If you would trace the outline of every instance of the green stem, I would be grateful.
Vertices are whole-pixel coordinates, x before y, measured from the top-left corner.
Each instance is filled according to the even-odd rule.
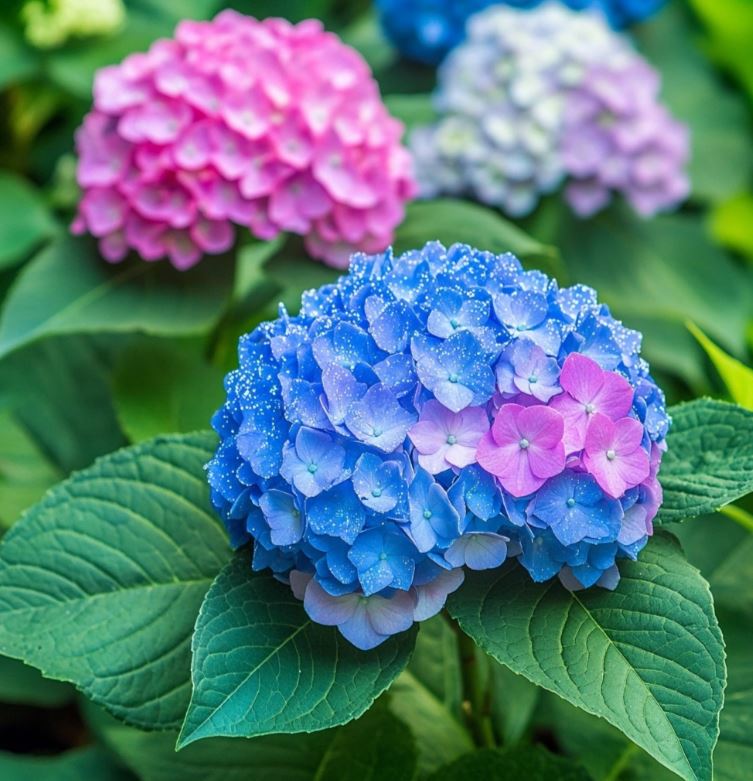
[[[721,508],[720,512],[728,517],[749,531],[753,533],[753,515],[742,509],[734,505],[728,505]]]
[[[491,692],[482,685],[478,662],[477,648],[473,640],[461,630],[453,619],[452,624],[458,639],[463,697],[463,709],[468,727],[475,741],[478,746],[494,748],[497,744],[491,717]]]

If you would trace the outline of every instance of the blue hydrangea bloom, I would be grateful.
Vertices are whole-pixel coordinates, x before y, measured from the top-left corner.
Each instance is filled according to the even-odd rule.
[[[558,576],[568,588],[614,587],[618,579],[617,559],[637,556],[649,536],[662,495],[656,477],[669,423],[663,396],[639,355],[640,335],[615,320],[588,287],[563,288],[540,272],[524,271],[514,255],[496,255],[463,245],[430,244],[402,255],[353,256],[349,272],[335,284],[304,293],[300,314],[291,317],[283,307],[276,321],[264,323],[239,341],[239,367],[226,377],[227,401],[212,420],[221,442],[207,469],[213,503],[226,523],[234,547],[253,544],[252,569],[269,570],[290,586],[314,621],[334,626],[357,647],[368,649],[439,611],[468,570],[495,568],[515,558],[537,582]],[[482,447],[505,447],[512,420],[534,420],[544,410],[544,423],[512,438],[548,468],[565,451],[554,476],[525,478],[539,489],[521,495],[481,458]],[[602,439],[618,426],[626,428],[611,458],[624,459],[636,477],[616,495],[609,457],[599,460],[599,442],[587,434],[583,416],[593,413]]]
[[[431,65],[439,64],[446,54],[463,40],[465,24],[469,16],[492,5],[505,5],[520,9],[531,9],[539,6],[547,0],[376,0],[383,28],[391,41],[405,57]],[[595,9],[604,13],[613,29],[620,29],[649,18],[663,6],[666,0],[559,0],[572,10]]]

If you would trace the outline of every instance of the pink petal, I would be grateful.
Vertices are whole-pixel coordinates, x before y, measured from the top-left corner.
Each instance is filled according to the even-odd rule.
[[[614,422],[608,417],[600,413],[595,413],[591,418],[588,425],[585,442],[585,449],[587,453],[593,453],[600,452],[604,453],[613,447],[616,434],[616,428]]]
[[[173,155],[175,161],[178,166],[187,170],[199,170],[205,167],[209,161],[212,152],[211,129],[211,122],[203,121],[195,124],[189,128],[174,148]]]
[[[561,443],[564,433],[564,418],[557,410],[539,405],[522,409],[518,416],[517,423],[520,434],[538,447],[544,449],[552,448]]]
[[[442,429],[433,421],[429,419],[425,419],[423,409],[421,419],[408,430],[408,436],[411,440],[418,451],[423,454],[431,454],[436,452],[447,442],[447,433]]]
[[[634,395],[631,386],[625,378],[614,372],[603,372],[603,385],[592,399],[595,409],[615,420],[621,418],[628,414],[631,409]]]
[[[616,499],[621,497],[628,487],[619,472],[617,464],[617,459],[610,461],[607,457],[605,452],[601,451],[590,452],[586,451],[583,458],[583,462],[588,471],[596,480],[601,488],[610,496]]]
[[[491,433],[496,444],[500,446],[512,443],[517,447],[522,435],[518,425],[518,417],[525,408],[518,404],[503,404],[498,411],[491,428]]]
[[[505,446],[499,446],[493,438],[492,432],[488,432],[480,441],[478,446],[476,455],[477,461],[482,468],[486,471],[497,476],[505,473],[508,468],[511,457],[515,455],[521,450],[517,443],[509,444]]]
[[[615,434],[613,443],[613,447],[618,455],[631,453],[639,447],[643,439],[644,433],[644,429],[641,423],[635,419],[631,418],[622,418],[615,423]]]
[[[639,447],[631,453],[624,455],[618,455],[614,462],[621,479],[625,484],[628,489],[638,485],[649,476],[650,468],[648,456],[643,449]]]
[[[446,444],[433,453],[419,453],[418,458],[419,465],[431,474],[438,474],[448,469],[451,465],[446,459],[449,448]]]
[[[575,399],[585,404],[591,403],[602,386],[604,372],[595,361],[578,353],[571,353],[564,362],[560,377],[560,386]]]
[[[562,393],[550,400],[549,407],[558,411],[564,417],[564,433],[563,440],[567,453],[573,453],[582,450],[584,446],[589,415],[585,411],[584,404],[575,399],[567,393]]]
[[[476,462],[476,446],[469,447],[464,445],[457,444],[449,447],[444,457],[447,462],[453,466],[458,468],[462,468]]]
[[[177,231],[173,230],[165,233],[163,238],[167,253],[173,266],[180,270],[186,270],[197,264],[202,256],[201,250],[191,239],[188,233],[181,231]]]
[[[566,462],[565,449],[561,442],[556,444],[553,448],[548,449],[542,448],[533,443],[528,449],[528,456],[531,472],[538,478],[548,478],[553,477],[561,473],[565,467]]]
[[[234,231],[232,225],[226,220],[217,221],[201,219],[190,229],[190,235],[194,242],[206,253],[217,254],[227,251],[234,245]]]

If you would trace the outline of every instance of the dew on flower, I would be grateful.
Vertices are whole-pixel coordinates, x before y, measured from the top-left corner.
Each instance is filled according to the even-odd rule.
[[[305,294],[299,315],[264,323],[239,341],[239,367],[227,376],[227,401],[212,422],[222,441],[208,468],[213,503],[225,520],[235,547],[253,541],[253,569],[271,569],[279,579],[293,584],[312,620],[335,627],[358,648],[368,649],[440,611],[448,595],[462,585],[465,569],[493,569],[514,558],[536,582],[558,577],[567,588],[616,587],[620,558],[635,558],[647,541],[662,497],[657,475],[669,422],[662,395],[639,356],[640,336],[615,320],[588,287],[561,288],[540,272],[525,272],[515,257],[431,243],[407,254],[354,255],[349,272],[335,284]]]

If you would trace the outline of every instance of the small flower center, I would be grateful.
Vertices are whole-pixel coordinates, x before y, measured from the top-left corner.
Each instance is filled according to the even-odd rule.
[[[377,487],[373,489],[371,493],[373,498],[377,498],[381,497],[382,493],[382,489]]]
[[[538,379],[536,375],[530,375],[528,379],[529,384],[533,384],[537,383]]]
[[[585,405],[585,410],[588,415],[592,414],[596,411],[595,406],[591,403],[589,403]]]
[[[567,499],[566,503],[567,507],[571,508],[575,506],[576,502],[574,498],[573,499],[572,497]]]
[[[516,330],[519,332],[522,332],[526,330],[526,326],[522,324],[520,324],[516,326]]]
[[[387,559],[388,557],[388,556],[385,552],[381,552],[379,555],[379,559],[383,561]]]
[[[309,473],[313,474],[317,472],[319,466],[315,463],[310,463],[307,468]]]
[[[524,437],[519,440],[519,447],[524,450],[528,448],[530,444],[529,440]]]
[[[372,434],[373,437],[380,437],[383,433],[382,429],[378,428],[374,428]]]
[[[456,444],[457,440],[456,436],[452,434],[448,435],[448,436],[446,441],[448,445],[452,445]]]
[[[613,461],[616,457],[616,453],[614,449],[610,449],[606,452],[606,456],[609,461]]]
[[[425,509],[423,513],[423,517],[428,520],[429,519],[432,517],[432,513],[429,509]]]
[[[459,325],[458,321],[454,318],[453,317],[450,321],[450,324],[453,329],[457,329],[459,326]]]
[[[455,373],[453,373],[449,375],[448,380],[450,383],[457,383],[459,379],[458,375]]]

